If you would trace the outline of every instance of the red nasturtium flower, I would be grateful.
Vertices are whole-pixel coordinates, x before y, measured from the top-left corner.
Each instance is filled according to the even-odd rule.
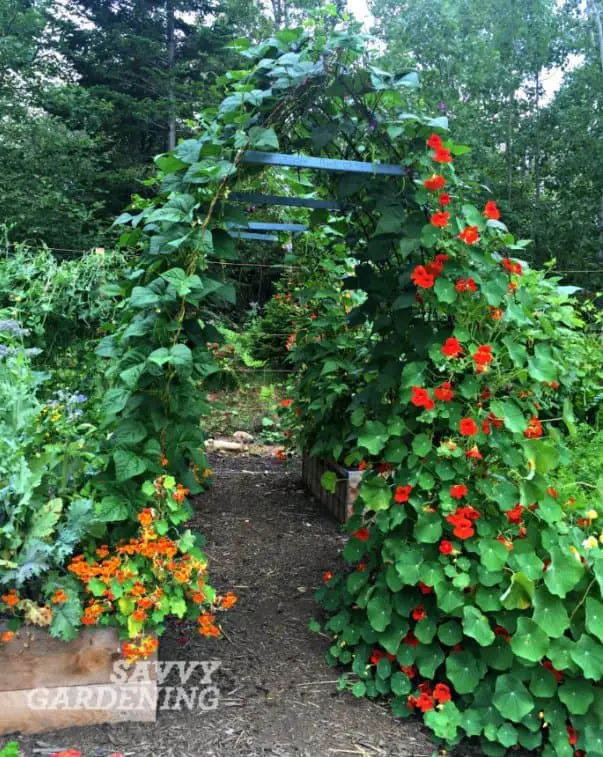
[[[465,291],[476,292],[477,290],[477,286],[475,280],[471,277],[467,279],[459,278],[456,283],[455,288],[457,292],[467,292]]]
[[[434,590],[433,587],[428,585],[421,581],[419,581],[417,585],[419,589],[423,595],[427,595],[433,593]]]
[[[462,418],[459,423],[459,431],[461,435],[466,436],[471,436],[475,435],[479,432],[479,428],[477,424],[473,419],[469,418]]]
[[[548,494],[553,497],[553,498],[558,499],[558,494],[557,490],[553,487],[549,487],[546,492]]]
[[[451,695],[450,688],[445,684],[441,683],[437,683],[433,691],[433,697],[439,704],[443,704],[451,700]]]
[[[492,362],[492,358],[493,359],[490,345],[480,345],[472,356],[472,359],[476,365],[484,366]]]
[[[427,141],[427,145],[431,148],[436,150],[443,148],[443,142],[440,136],[436,133],[432,133]]]
[[[369,531],[365,526],[353,532],[351,535],[360,541],[364,542],[368,540],[369,536]]]
[[[290,407],[293,403],[293,399],[283,399],[280,404],[280,406],[285,408]]]
[[[449,225],[450,213],[446,211],[435,211],[430,218],[430,222],[434,227],[439,228],[444,228]]]
[[[275,456],[281,462],[286,460],[286,456],[285,452],[281,449],[280,449],[276,451]]]
[[[413,487],[410,485],[403,486],[397,486],[394,496],[395,501],[400,504],[407,502],[412,491]]]
[[[417,265],[414,269],[410,277],[412,281],[417,287],[424,288],[433,288],[435,280],[433,274],[427,271],[425,267],[421,265]]]
[[[468,494],[468,489],[466,485],[462,484],[457,484],[450,487],[449,492],[451,496],[455,499],[461,499]]]
[[[404,666],[405,665],[400,665],[400,670],[408,676],[408,678],[412,679],[416,677],[417,673],[417,669],[414,665]]]
[[[505,512],[506,516],[510,524],[520,524],[522,521],[522,515],[525,508],[521,504],[517,504],[514,508]]]
[[[543,434],[543,428],[541,423],[537,416],[532,416],[529,423],[528,428],[524,432],[524,436],[529,439],[535,439],[540,438]]]
[[[427,613],[423,605],[421,603],[413,609],[411,614],[413,619],[418,622],[426,618],[427,617]]]
[[[451,201],[451,198],[449,193],[443,193],[439,195],[438,200],[440,205],[444,206],[444,207],[449,205]]]
[[[426,190],[436,191],[442,188],[446,185],[446,181],[444,177],[440,175],[434,174],[424,181],[424,186]]]
[[[521,264],[522,263],[512,261],[510,258],[507,257],[503,259],[502,264],[503,266],[509,273],[517,275],[522,275],[523,270]]]
[[[433,697],[423,691],[415,701],[415,706],[423,713],[433,709],[435,705]]]
[[[452,389],[452,384],[449,382],[445,382],[434,390],[434,394],[436,398],[440,401],[447,402],[452,401],[455,395],[454,391]]]
[[[440,542],[439,549],[440,553],[444,555],[448,555],[452,553],[454,548],[451,542],[447,540],[443,540]]]
[[[416,637],[412,631],[409,631],[402,641],[402,643],[408,645],[412,647],[417,647],[419,643],[418,639]]]
[[[569,723],[567,726],[568,741],[572,746],[576,744],[578,740],[578,733]]]
[[[479,231],[477,226],[467,226],[460,232],[459,237],[462,241],[469,245],[472,245],[478,242],[480,238]]]
[[[452,155],[450,150],[442,147],[435,150],[435,154],[432,156],[432,160],[437,163],[448,163],[452,162]]]
[[[326,571],[323,576],[323,580],[326,584],[327,583],[332,579],[333,575],[331,571]]]
[[[455,513],[446,517],[446,521],[454,526],[453,531],[454,536],[463,540],[471,537],[475,534],[474,523],[480,516],[479,512],[471,507],[457,508]]]
[[[435,256],[434,260],[427,263],[425,267],[428,273],[432,275],[434,279],[441,275],[443,271],[444,263],[449,259],[448,255],[439,253]]]
[[[411,403],[417,407],[422,407],[428,410],[434,409],[435,403],[426,389],[419,387],[413,386],[412,389]]]
[[[486,203],[484,210],[485,217],[491,220],[500,220],[500,212],[495,201],[491,200]]]
[[[449,337],[446,341],[442,347],[441,350],[444,355],[452,358],[459,357],[463,352],[462,346],[459,341],[456,337]]]

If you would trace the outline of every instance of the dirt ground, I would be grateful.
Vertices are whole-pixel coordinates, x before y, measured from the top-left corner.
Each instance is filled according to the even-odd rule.
[[[220,616],[226,639],[206,640],[185,624],[174,624],[161,639],[160,660],[218,660],[221,665],[214,679],[221,689],[217,708],[208,712],[159,710],[156,724],[121,724],[68,729],[21,739],[21,757],[47,757],[51,752],[75,747],[86,757],[107,757],[116,751],[127,757],[356,757],[430,757],[434,748],[416,720],[400,722],[389,715],[387,708],[334,691],[337,672],[326,666],[323,659],[328,640],[307,630],[307,623],[318,610],[312,595],[325,570],[335,567],[343,542],[338,523],[302,489],[299,469],[268,458],[214,455],[215,485],[212,491],[197,500],[198,518],[194,528],[205,531],[213,583],[219,591],[233,590],[241,597],[234,609]]]

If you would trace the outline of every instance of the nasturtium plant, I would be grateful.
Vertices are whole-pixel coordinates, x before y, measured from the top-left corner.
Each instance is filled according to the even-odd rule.
[[[301,320],[291,342],[291,360],[297,370],[293,402],[286,410],[303,448],[363,472],[343,554],[346,570],[327,575],[318,596],[328,616],[324,628],[333,638],[326,657],[331,665],[348,667],[339,686],[357,696],[390,697],[397,717],[420,712],[437,741],[451,747],[468,737],[478,739],[484,754],[497,756],[521,747],[547,756],[602,755],[603,727],[600,609],[603,586],[603,558],[596,501],[577,509],[554,485],[556,470],[570,460],[565,437],[578,433],[572,410],[572,394],[580,379],[567,348],[584,326],[579,312],[557,278],[531,268],[522,258],[529,241],[516,239],[504,223],[495,199],[483,198],[456,168],[467,148],[451,139],[446,120],[426,117],[411,93],[416,80],[395,81],[361,65],[361,43],[349,29],[347,38],[326,41],[329,84],[324,85],[324,70],[308,68],[303,82],[315,105],[295,111],[293,147],[309,153],[398,165],[401,175],[339,173],[316,181],[340,207],[314,219],[314,233],[324,223],[325,250],[332,227],[342,228],[340,261],[346,270],[322,289],[302,288],[314,317]],[[295,54],[317,61],[317,38],[306,45],[300,37]],[[330,57],[338,42],[348,53]]]

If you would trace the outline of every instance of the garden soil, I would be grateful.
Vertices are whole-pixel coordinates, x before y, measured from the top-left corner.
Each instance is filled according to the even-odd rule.
[[[156,724],[130,723],[69,729],[21,738],[21,757],[47,757],[57,750],[78,749],[84,757],[107,757],[116,753],[129,757],[419,757],[430,757],[434,749],[418,720],[395,720],[384,706],[335,691],[338,673],[323,662],[329,638],[309,631],[306,626],[318,609],[312,597],[325,571],[338,568],[344,540],[339,524],[303,489],[296,464],[285,465],[272,458],[214,454],[212,458],[216,482],[211,492],[196,499],[197,519],[191,527],[206,534],[212,582],[220,592],[233,591],[240,597],[235,608],[219,616],[226,638],[208,640],[198,635],[193,623],[172,623],[161,640],[160,660],[219,661],[220,665],[213,679],[221,691],[216,710],[159,710]],[[197,670],[186,686],[198,685],[202,676]],[[178,681],[170,677],[166,683],[176,685]]]

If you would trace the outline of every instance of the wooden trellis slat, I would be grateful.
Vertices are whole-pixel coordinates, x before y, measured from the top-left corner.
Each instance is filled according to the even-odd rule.
[[[278,236],[274,235],[255,233],[251,232],[237,231],[232,230],[227,232],[231,237],[239,239],[248,240],[253,240],[267,242],[278,242]]]
[[[307,230],[308,226],[305,224],[268,222],[250,222],[245,225],[233,224],[230,228],[245,231],[279,231],[302,232]]]
[[[278,153],[272,153],[253,151],[247,151],[242,158],[242,162],[251,164],[287,166],[301,168],[306,168],[336,172],[383,175],[400,176],[404,175],[405,171],[400,165],[374,163],[297,155],[290,155]]]
[[[260,193],[242,192],[232,192],[228,198],[234,202],[248,203],[258,205],[274,205],[279,206],[302,207],[313,209],[341,210],[343,206],[335,200],[331,199],[324,200],[309,198],[301,198],[270,195],[265,195]]]

